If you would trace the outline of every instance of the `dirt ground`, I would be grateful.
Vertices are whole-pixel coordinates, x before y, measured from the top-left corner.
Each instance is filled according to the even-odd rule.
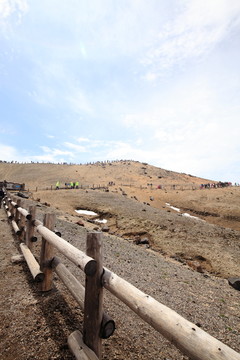
[[[185,263],[154,251],[146,245],[138,246],[131,240],[104,232],[104,264],[108,268],[157,300],[173,309],[187,319],[237,351],[240,351],[239,292],[228,285],[227,281],[206,272],[196,271]],[[67,338],[72,331],[78,330],[82,331],[83,315],[81,310],[75,300],[70,296],[56,275],[54,279],[54,286],[52,291],[45,293],[41,293],[37,283],[33,282],[30,272],[25,263],[12,263],[11,259],[13,255],[19,254],[19,241],[13,235],[4,211],[0,209],[1,251],[1,289],[0,298],[1,312],[0,335],[0,360],[7,360],[54,360],[73,360],[74,358],[67,345]],[[104,294],[104,308],[116,322],[116,330],[112,338],[103,341],[103,359],[134,360],[152,359],[165,360],[188,360],[173,345],[135,315],[131,310],[110,294]],[[84,250],[87,231],[95,229],[97,225],[82,219],[86,226],[80,226],[75,223],[79,218],[47,206],[38,202],[38,217],[41,221],[44,213],[53,211],[57,213],[57,229],[62,231],[62,236],[75,246]],[[78,270],[68,263],[69,270],[81,281],[83,277]],[[37,242],[34,254],[39,255],[39,246]]]
[[[151,248],[168,257],[172,257],[195,267],[199,264],[204,270],[222,277],[240,276],[240,264],[239,260],[240,250],[240,228],[239,221],[240,211],[239,206],[240,190],[239,186],[226,189],[219,189],[188,191],[168,191],[150,190],[150,192],[132,188],[129,190],[124,188],[124,196],[120,190],[113,190],[108,192],[93,190],[82,190],[78,189],[68,190],[39,191],[33,194],[33,198],[64,212],[72,217],[72,221],[76,222],[80,217],[87,222],[92,218],[78,215],[75,210],[80,208],[94,211],[107,220],[110,233],[121,236],[129,241],[135,242],[141,239],[147,239]],[[104,226],[99,226],[100,230]]]

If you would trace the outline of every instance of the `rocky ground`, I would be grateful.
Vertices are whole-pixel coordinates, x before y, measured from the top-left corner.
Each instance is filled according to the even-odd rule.
[[[211,196],[215,198],[221,195],[214,189],[204,193],[199,190],[195,201],[188,200],[189,196],[193,197],[194,193],[184,191],[179,194],[171,192],[154,194],[154,201],[143,201],[137,200],[142,196],[149,198],[145,191],[141,192],[131,189],[132,193],[127,196],[121,193],[92,190],[79,190],[41,191],[32,194],[34,198],[63,212],[63,219],[67,218],[74,222],[78,220],[75,209],[85,209],[94,211],[107,220],[110,233],[119,236],[131,242],[137,242],[141,240],[147,240],[151,249],[155,250],[168,257],[172,257],[196,268],[199,264],[203,269],[222,277],[238,276],[240,272],[240,264],[239,260],[240,250],[240,229],[236,231],[238,221],[228,221],[227,227],[221,225],[226,219],[226,213],[221,213],[224,206],[215,208],[215,199],[211,200]],[[234,193],[235,197],[239,197],[240,189],[236,188]],[[82,221],[92,220],[87,216],[81,216]],[[205,200],[205,212],[201,210],[201,204]],[[231,192],[226,193],[222,188],[221,194],[231,196]],[[167,204],[177,206],[178,212]],[[232,202],[232,209],[234,209],[233,200],[228,200]],[[217,216],[209,216],[214,212]],[[198,196],[202,193],[203,199]],[[209,197],[206,203],[205,196]],[[187,214],[195,217],[185,216]],[[103,227],[99,225],[99,230]]]
[[[158,209],[121,194],[91,191],[74,192],[39,192],[33,195],[37,205],[37,217],[42,221],[43,214],[50,211],[57,214],[57,229],[61,231],[63,238],[84,251],[87,232],[99,229],[104,225],[94,224],[89,218],[78,216],[74,210],[80,208],[97,211],[103,218],[108,218],[108,229],[103,233],[104,265],[111,270],[138,288],[178,313],[227,345],[240,352],[240,317],[239,292],[228,285],[227,277],[239,275],[239,231],[185,217],[169,209]],[[83,315],[78,305],[67,292],[59,279],[55,275],[53,291],[43,294],[39,291],[38,286],[33,280],[25,263],[11,263],[11,257],[19,253],[19,241],[12,233],[4,211],[0,209],[1,273],[1,288],[0,299],[1,309],[0,338],[0,360],[33,360],[74,359],[67,346],[67,336],[76,329],[82,330]],[[105,291],[104,300],[105,311],[109,313],[116,322],[116,331],[112,337],[103,341],[103,359],[139,359],[180,360],[187,359],[167,340],[154,330],[111,294]],[[70,271],[84,284],[83,273],[70,263],[65,262]],[[150,244],[136,245],[138,239],[147,239]],[[39,256],[40,238],[34,249],[35,256]],[[32,201],[27,201],[23,202],[26,209]],[[80,221],[81,227],[76,223]]]

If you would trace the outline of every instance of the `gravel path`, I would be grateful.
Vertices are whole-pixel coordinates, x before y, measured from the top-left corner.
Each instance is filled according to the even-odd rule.
[[[239,292],[230,287],[226,280],[209,275],[196,272],[184,265],[165,258],[159,254],[116,236],[104,234],[103,239],[104,267],[105,266],[138,288],[172,309],[210,334],[240,353],[240,311]],[[66,345],[67,336],[76,329],[82,330],[82,313],[74,300],[67,294],[65,288],[56,276],[54,291],[44,295],[39,292],[37,286],[33,281],[25,264],[19,264],[11,265],[10,257],[18,252],[18,243],[12,236],[4,212],[0,209],[1,271],[2,275],[0,300],[1,310],[1,331],[0,360],[16,359],[21,360],[29,360],[58,359],[73,360],[72,356]],[[112,316],[116,323],[116,330],[113,336],[103,342],[103,359],[133,360],[137,359],[176,360],[188,359],[179,352],[175,347],[107,291],[105,291],[104,300],[105,310]],[[57,227],[62,233],[62,237],[78,248],[84,251],[87,230],[77,225],[65,220],[60,216],[57,221]],[[82,272],[69,262],[63,260],[71,272],[84,283]],[[39,245],[36,244],[35,254],[39,254]],[[39,208],[39,218],[41,221],[41,208]]]
[[[116,236],[103,235],[104,265],[139,289],[153,297],[160,302],[174,310],[190,321],[198,325],[210,334],[238,351],[240,350],[240,317],[239,292],[229,287],[226,280],[199,273],[172,261],[167,261],[163,256],[135,245]],[[105,359],[115,358],[120,359],[186,359],[166,340],[123,304],[106,291],[105,302],[106,311],[115,319],[117,326],[116,334],[106,342],[107,353]],[[85,249],[85,230],[68,223],[60,222],[58,227],[64,228],[64,237],[68,238],[73,245]],[[71,270],[76,273],[76,268]]]

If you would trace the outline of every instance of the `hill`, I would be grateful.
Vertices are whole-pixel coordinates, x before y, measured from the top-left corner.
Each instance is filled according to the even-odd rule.
[[[183,186],[200,185],[198,184],[209,182],[209,180],[198,178],[194,176],[158,168],[147,164],[134,161],[114,161],[110,162],[99,162],[85,165],[49,164],[28,163],[24,164],[16,163],[0,163],[0,179],[9,181],[25,183],[27,187],[34,188],[36,185],[40,188],[54,186],[58,180],[63,187],[66,182],[74,181],[78,181],[83,185],[105,185],[112,181],[117,185],[126,184],[130,184],[138,186],[145,186],[151,182],[154,186],[161,185],[169,186],[174,184]]]
[[[110,233],[119,235],[129,241],[136,242],[147,241],[152,249],[202,271],[209,271],[223,277],[236,276],[240,273],[240,267],[238,259],[240,247],[239,226],[240,214],[239,204],[240,196],[240,187],[212,188],[199,189],[201,184],[215,183],[210,180],[162,169],[143,163],[131,161],[117,161],[115,162],[102,162],[85,165],[29,164],[16,164],[0,163],[0,178],[17,182],[24,182],[31,193],[32,198],[46,204],[62,212],[62,216],[69,216],[70,221],[77,223],[80,216],[75,210],[81,208],[94,211],[107,219]],[[79,181],[80,189],[65,189],[65,183]],[[85,225],[89,227],[89,217],[82,215]],[[55,190],[56,181],[60,181],[60,190]]]

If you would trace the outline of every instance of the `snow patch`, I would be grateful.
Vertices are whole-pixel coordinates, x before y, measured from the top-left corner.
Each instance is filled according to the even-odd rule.
[[[98,214],[92,211],[84,210],[75,210],[75,212],[79,213],[77,214],[88,215],[94,216],[98,215]]]
[[[100,220],[102,219],[96,219],[95,222],[100,223],[106,224],[107,222],[107,220],[105,219]]]
[[[180,215],[187,217],[200,221],[204,221],[203,222],[206,220],[203,220],[195,216],[193,216],[187,213],[183,213]],[[167,206],[172,209],[178,212],[182,211],[180,209],[170,205],[169,203],[165,203],[166,205]]]
[[[199,221],[206,221],[204,220],[203,220],[195,216],[193,216],[187,213],[182,213],[182,217],[183,216],[187,217],[192,218]]]
[[[172,206],[168,203],[165,203],[168,207],[178,212],[180,212],[180,209]]]

